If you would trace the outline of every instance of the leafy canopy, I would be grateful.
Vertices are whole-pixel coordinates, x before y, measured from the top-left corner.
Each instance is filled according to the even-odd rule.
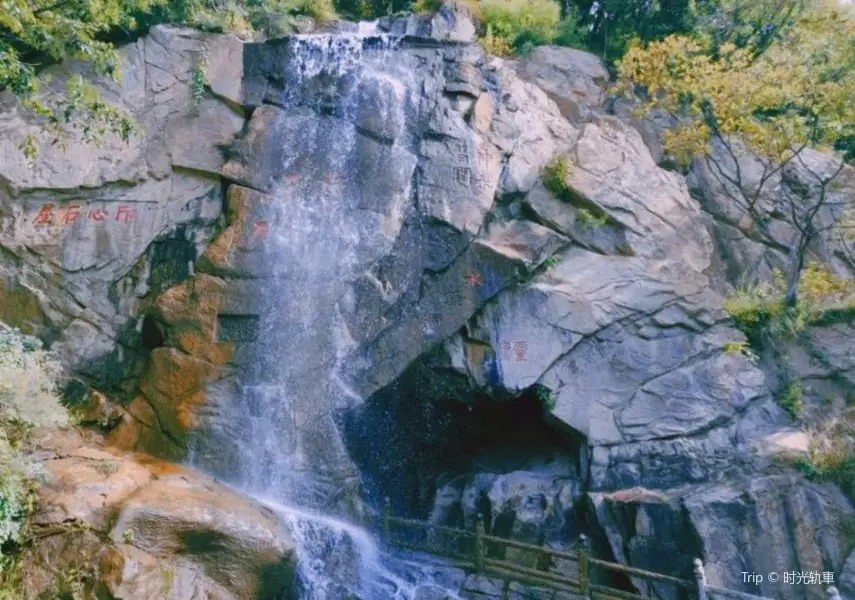
[[[682,124],[667,133],[666,144],[674,156],[685,161],[708,152],[711,137],[739,136],[758,157],[780,164],[805,146],[828,147],[855,133],[855,57],[855,22],[840,9],[829,4],[819,4],[811,10],[793,10],[793,25],[777,30],[775,43],[752,37],[739,28],[731,35],[695,38],[679,34],[647,45],[635,44],[618,64],[623,90],[640,85],[648,99],[645,109],[659,108],[682,117]]]
[[[79,60],[89,64],[91,75],[117,79],[121,74],[116,43],[144,32],[146,27],[159,23],[175,23],[209,30],[230,31],[242,35],[273,25],[276,18],[287,20],[299,14],[306,14],[320,20],[332,19],[335,14],[332,0],[0,0],[0,90],[7,90],[22,101],[23,106],[43,118],[47,129],[61,139],[64,126],[78,128],[87,141],[96,141],[107,133],[115,133],[125,141],[139,129],[131,116],[103,99],[88,79],[81,76],[70,77],[63,89],[39,78],[38,73],[43,67],[65,60]],[[30,158],[35,152],[34,139],[28,138],[23,149]]]
[[[114,45],[105,39],[108,33],[122,29],[131,30],[136,27],[135,15],[143,13],[168,0],[0,0],[0,89],[5,89],[23,100],[25,106],[45,118],[48,126],[57,130],[63,124],[76,124],[87,139],[94,139],[112,130],[125,140],[137,128],[128,115],[101,99],[93,87],[81,77],[70,78],[65,90],[45,88],[37,77],[37,67],[67,59],[87,61],[98,76],[118,77],[120,64]],[[29,154],[34,148],[28,147]]]
[[[807,6],[800,0],[722,0],[711,26],[699,29],[696,36],[675,35],[647,45],[635,44],[618,64],[620,89],[637,93],[645,101],[641,113],[657,108],[679,117],[678,124],[664,134],[665,149],[679,162],[686,163],[701,158],[736,205],[751,217],[754,230],[773,247],[788,253],[786,305],[794,308],[799,298],[799,282],[808,250],[823,232],[851,227],[847,214],[855,205],[853,198],[836,199],[832,193],[835,180],[855,157],[855,53],[855,19],[850,9],[832,0],[818,0]],[[791,163],[807,173],[809,181],[802,191],[775,196],[795,231],[791,234],[769,227],[771,211],[761,208],[761,192]],[[829,157],[831,167],[816,169],[803,159],[805,148],[842,151]],[[742,167],[742,158],[749,158],[761,164],[759,179],[749,180]]]

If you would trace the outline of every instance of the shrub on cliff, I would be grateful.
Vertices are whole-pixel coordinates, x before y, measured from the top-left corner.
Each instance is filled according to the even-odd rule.
[[[520,52],[532,46],[552,43],[556,38],[558,25],[561,19],[561,7],[552,0],[481,0],[481,12],[486,32],[486,40],[498,40],[505,45],[501,48],[495,44],[487,49],[506,54],[505,48]]]
[[[855,284],[850,280],[839,278],[822,265],[814,262],[808,265],[800,274],[798,293],[801,300],[797,306],[791,307],[786,304],[787,287],[786,276],[781,270],[775,270],[773,281],[741,288],[725,300],[723,307],[733,320],[735,325],[744,332],[755,349],[759,350],[765,342],[788,337],[798,334],[808,327],[832,321],[850,319],[855,311]]]
[[[680,117],[680,125],[665,133],[665,149],[679,163],[699,162],[713,176],[732,205],[748,217],[753,237],[789,256],[785,276],[785,300],[788,307],[795,307],[799,300],[800,284],[810,248],[823,236],[851,234],[855,199],[840,191],[838,184],[850,163],[855,163],[855,66],[855,14],[833,0],[805,3],[788,0],[793,9],[781,17],[772,7],[783,4],[774,0],[731,0],[727,3],[760,11],[745,28],[737,26],[737,16],[724,17],[730,28],[714,27],[712,33],[696,36],[671,36],[660,42],[634,46],[620,62],[621,87],[643,102],[641,113],[655,108]],[[775,203],[765,203],[765,195],[774,191],[778,175],[791,171],[798,180],[798,190],[775,195]],[[828,157],[826,164],[817,164],[808,158],[809,147],[824,151]],[[784,214],[790,227],[774,227],[775,217]],[[779,22],[767,22],[776,15]],[[746,168],[749,161],[757,168]]]
[[[61,427],[69,424],[69,414],[61,403],[57,390],[60,370],[58,365],[36,340],[24,336],[0,323],[0,573],[8,564],[8,558],[21,541],[26,529],[26,520],[31,508],[33,488],[40,476],[39,465],[25,454],[34,429],[41,427]]]

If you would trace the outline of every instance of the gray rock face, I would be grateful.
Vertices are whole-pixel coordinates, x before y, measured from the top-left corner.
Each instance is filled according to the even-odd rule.
[[[692,580],[692,557],[704,557],[708,584],[769,597],[794,598],[821,598],[825,595],[820,585],[799,587],[784,581],[783,572],[798,569],[780,566],[798,564],[803,571],[831,571],[830,565],[842,565],[844,551],[852,544],[838,527],[851,509],[847,500],[831,486],[815,486],[791,477],[771,476],[748,481],[654,493],[644,489],[626,490],[608,495],[594,494],[590,496],[590,508],[600,525],[599,538],[620,561],[642,569],[665,573]],[[765,574],[763,583],[746,582],[742,572]],[[658,595],[673,597],[676,591],[667,584],[657,584]],[[780,580],[772,583],[766,575],[771,572],[779,573]],[[633,582],[643,590],[643,582]]]
[[[513,66],[521,78],[543,89],[557,105],[566,119],[573,123],[582,122],[588,117],[592,110],[597,110],[605,99],[605,87],[609,80],[609,74],[602,62],[594,55],[574,49],[549,46],[539,46]]]
[[[688,180],[658,167],[643,136],[626,120],[602,114],[607,72],[595,57],[573,50],[542,47],[518,62],[491,58],[475,44],[471,21],[446,8],[437,15],[393,17],[378,22],[379,34],[294,37],[258,44],[164,27],[123,49],[125,80],[104,92],[138,118],[145,133],[127,146],[111,138],[98,150],[71,136],[66,154],[42,137],[35,167],[25,166],[17,148],[23,136],[38,129],[8,100],[0,116],[0,317],[48,339],[81,378],[132,401],[114,440],[129,448],[149,447],[146,431],[156,429],[184,452],[183,434],[193,432],[197,460],[212,470],[272,493],[305,492],[314,505],[353,515],[360,512],[355,452],[343,421],[373,414],[365,407],[394,394],[409,368],[422,367],[449,390],[405,389],[397,403],[447,397],[508,399],[548,395],[546,421],[577,438],[558,470],[470,467],[452,483],[429,481],[418,491],[438,522],[468,524],[485,507],[497,531],[536,542],[576,535],[579,494],[590,492],[589,521],[600,525],[602,555],[649,568],[665,568],[655,558],[673,550],[701,554],[720,583],[739,587],[737,564],[782,570],[808,564],[839,570],[846,554],[827,525],[853,509],[835,490],[766,475],[769,460],[751,452],[793,425],[771,396],[769,377],[744,356],[724,349],[744,339],[722,311],[722,294],[739,273],[766,273],[781,260],[744,232],[725,192],[699,167]],[[851,326],[833,325],[809,332],[826,363],[795,365],[813,378],[852,382]],[[543,184],[540,170],[560,154],[569,157],[568,203],[553,196]],[[497,582],[461,575],[455,585],[465,598],[503,593]],[[197,107],[190,100],[190,82],[204,55],[210,93]],[[852,248],[841,243],[825,249],[839,273],[847,271]],[[798,184],[799,172],[786,172],[773,187],[783,194]],[[639,486],[659,491],[652,496],[622,498],[613,493]],[[802,591],[763,588],[795,599]]]
[[[739,354],[724,353],[726,343],[743,339],[742,334],[731,327],[721,307],[722,298],[710,289],[709,270],[712,248],[699,207],[691,201],[682,181],[655,166],[640,136],[616,119],[596,119],[584,127],[572,154],[576,157],[569,179],[573,191],[599,207],[616,222],[598,244],[579,235],[572,214],[542,188],[534,189],[524,201],[553,228],[587,246],[564,251],[559,264],[535,280],[528,289],[503,295],[472,320],[466,340],[457,337],[447,344],[454,365],[475,380],[518,392],[538,383],[548,388],[555,398],[554,417],[585,436],[592,446],[591,483],[597,489],[638,485],[667,486],[705,479],[745,450],[743,444],[785,418],[771,401],[763,373]],[[492,348],[478,364],[468,362],[467,346],[476,341]],[[626,249],[622,255],[602,254],[618,243]]]
[[[63,145],[56,145],[7,97],[0,118],[0,242],[5,252],[0,267],[3,303],[2,317],[57,343],[68,365],[92,373],[119,368],[115,378],[95,377],[102,387],[113,387],[133,373],[133,355],[142,350],[132,331],[153,297],[190,274],[193,263],[211,241],[223,202],[218,175],[224,161],[217,147],[230,144],[245,122],[239,109],[216,99],[205,99],[195,110],[191,103],[189,81],[202,56],[207,53],[208,71],[218,94],[233,101],[235,84],[241,77],[242,61],[230,62],[240,45],[237,39],[159,26],[147,37],[122,49],[122,84],[102,86],[106,98],[133,114],[144,132],[126,144],[110,134],[100,148],[85,143],[73,130]],[[18,147],[26,134],[35,134],[39,153],[34,165],[27,164]],[[58,84],[81,68],[73,63],[52,69]]]
[[[844,598],[851,598],[855,597],[855,551],[853,551],[845,561],[839,580],[839,590]]]

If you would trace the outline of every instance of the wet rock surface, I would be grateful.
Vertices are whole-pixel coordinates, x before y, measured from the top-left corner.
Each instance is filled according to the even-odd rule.
[[[488,516],[490,531],[537,543],[569,544],[581,530],[595,535],[600,556],[685,577],[695,554],[708,562],[710,582],[758,593],[812,599],[808,588],[753,587],[733,578],[744,570],[827,570],[852,575],[843,524],[854,509],[835,487],[814,485],[758,450],[793,432],[794,422],[774,400],[777,372],[725,348],[746,340],[724,313],[721,302],[740,274],[767,275],[782,257],[753,239],[708,172],[696,167],[688,178],[658,167],[657,132],[605,109],[607,73],[595,56],[547,46],[516,62],[489,57],[475,44],[465,16],[442,14],[382,19],[377,35],[290,38],[246,45],[233,38],[163,27],[123,49],[125,79],[106,93],[138,118],[145,133],[127,145],[111,139],[99,150],[73,139],[63,154],[42,138],[36,166],[23,165],[17,143],[36,126],[5,99],[0,121],[0,318],[50,342],[86,389],[88,421],[105,429],[112,446],[182,461],[190,451],[208,470],[287,492],[299,473],[310,501],[340,514],[364,516],[365,506],[392,492],[399,507],[436,523],[471,527],[477,512]],[[270,533],[271,516],[190,475],[156,476],[147,465],[122,458],[105,484],[87,461],[113,461],[105,450],[78,450],[56,461],[58,487],[46,487],[41,527],[79,519],[94,530],[50,537],[32,564],[47,569],[47,556],[97,552],[101,580],[116,598],[267,597],[267,568],[288,575],[289,541]],[[823,393],[845,396],[852,384],[851,323],[815,327],[788,352],[793,369]],[[567,200],[556,198],[543,183],[541,169],[563,154],[569,160]],[[454,584],[467,598],[504,593],[499,583],[467,576]],[[851,247],[832,244],[820,251],[842,275],[851,271]],[[204,56],[210,94],[194,106],[188,84]],[[139,542],[124,543],[112,520],[140,530]],[[789,193],[800,175],[784,173],[775,193]],[[686,560],[666,566],[661,557],[678,551]],[[79,493],[71,473],[98,493]],[[196,557],[185,563],[178,549],[190,547]],[[841,591],[851,593],[851,578],[842,577]],[[419,597],[443,597],[427,586]],[[174,495],[185,508],[161,503]]]

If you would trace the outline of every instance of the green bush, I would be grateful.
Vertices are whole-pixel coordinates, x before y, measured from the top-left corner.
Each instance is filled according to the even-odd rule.
[[[557,401],[552,391],[544,386],[538,385],[534,385],[534,392],[535,396],[545,411],[550,412],[554,411],[557,405]]]
[[[796,335],[811,325],[823,323],[829,320],[842,320],[851,318],[855,312],[855,287],[851,281],[841,279],[835,276],[825,267],[814,262],[806,267],[800,276],[798,290],[799,303],[793,308],[786,305],[786,286],[784,274],[776,269],[772,283],[762,283],[739,289],[724,301],[723,307],[738,328],[744,332],[754,348],[759,349],[766,337],[778,338]]]
[[[566,201],[568,198],[568,191],[567,178],[570,173],[572,166],[569,156],[565,154],[557,157],[541,169],[541,177],[544,185],[552,194],[558,198]]]
[[[554,43],[558,34],[558,26],[561,19],[561,10],[559,4],[552,0],[481,0],[481,14],[487,33],[486,37],[504,44],[514,51],[523,53],[538,45]]]
[[[800,382],[796,380],[791,380],[785,387],[778,400],[779,405],[790,413],[793,417],[797,418],[801,415],[804,405],[804,389]]]
[[[42,479],[43,472],[38,462],[27,456],[26,449],[34,429],[40,427],[64,427],[70,423],[69,413],[61,403],[57,388],[61,373],[59,365],[37,340],[24,336],[18,331],[0,324],[0,572],[9,565],[10,557],[21,542],[26,530],[26,521],[31,509],[34,486]]]
[[[855,414],[851,410],[841,417],[830,421],[810,433],[809,449],[807,458],[799,459],[796,464],[797,468],[811,480],[832,482],[838,485],[844,493],[855,499]]]

